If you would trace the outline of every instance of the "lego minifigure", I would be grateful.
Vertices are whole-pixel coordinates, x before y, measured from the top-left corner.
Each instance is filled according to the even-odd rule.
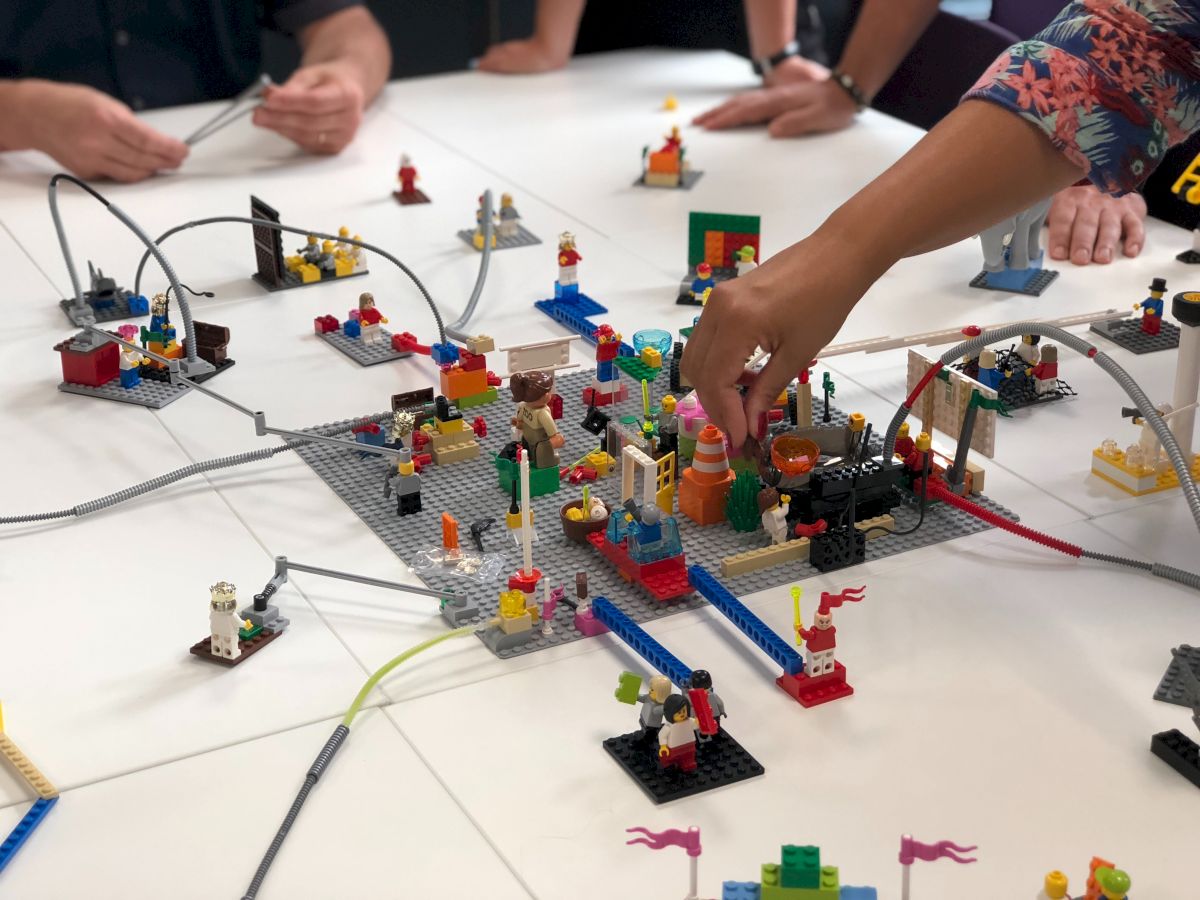
[[[708,292],[716,285],[712,275],[712,266],[706,262],[700,262],[696,268],[696,276],[691,285],[691,296],[694,301],[703,303],[707,300]]]
[[[639,508],[629,523],[629,531],[636,541],[639,547],[646,548],[658,543],[662,540],[661,511],[654,504],[647,504]]]
[[[557,467],[559,461],[557,451],[566,442],[558,430],[548,405],[554,388],[553,374],[549,372],[532,371],[514,374],[510,380],[510,389],[514,398],[518,403],[516,414],[511,421],[514,428],[519,430],[522,444],[530,455],[534,468]]]
[[[679,424],[675,411],[677,403],[674,395],[668,394],[662,398],[657,416],[659,449],[660,456],[665,456],[670,453],[675,453],[678,457],[678,446]]]
[[[862,600],[861,592],[865,590],[865,586],[857,589],[847,589],[836,595],[822,592],[819,606],[815,614],[813,627],[808,629],[796,627],[797,635],[804,640],[806,645],[806,674],[811,678],[832,673],[835,667],[836,628],[832,623],[832,608],[840,606],[844,601],[857,602]]]
[[[727,716],[726,715],[723,699],[713,690],[711,674],[706,670],[698,669],[693,671],[689,684],[691,688],[705,690],[714,720],[719,720]]]
[[[390,439],[396,446],[412,449],[412,435],[416,420],[412,411],[400,409],[393,412]]]
[[[387,324],[388,320],[376,309],[373,295],[368,292],[360,293],[358,314],[361,331],[360,339],[364,345],[379,343],[382,339],[380,328],[381,323]]]
[[[1156,335],[1160,334],[1164,305],[1163,296],[1167,288],[1166,280],[1156,276],[1149,287],[1150,296],[1132,308],[1143,311],[1140,326],[1142,332],[1149,335]]]
[[[315,235],[307,235],[305,246],[297,249],[297,253],[301,255],[306,263],[314,265],[318,265],[321,257],[321,248]]]
[[[1057,346],[1049,344],[1042,348],[1038,364],[1031,369],[1029,373],[1034,380],[1035,392],[1038,396],[1054,392],[1058,385]]]
[[[745,245],[734,254],[736,262],[736,267],[737,275],[741,276],[757,268],[757,263],[755,260],[755,248],[751,245]]]
[[[894,448],[894,453],[897,458],[903,461],[912,453],[915,448],[915,441],[910,435],[910,427],[907,421],[900,424]]]
[[[499,223],[497,229],[498,235],[503,238],[516,237],[518,233],[519,221],[521,217],[513,204],[513,198],[511,194],[505,193],[501,195],[500,208],[498,212]]]
[[[479,201],[479,206],[476,212],[476,227],[472,239],[474,247],[479,250],[483,250],[485,225],[484,220],[484,197],[480,194]],[[496,240],[496,234],[494,230],[490,242],[492,250],[495,248]]]
[[[321,243],[321,249],[320,254],[315,264],[323,273],[331,276],[336,275],[335,241],[326,240]]]
[[[397,515],[401,516],[421,512],[421,477],[415,470],[411,450],[406,447],[401,452],[401,456],[397,458],[395,470],[385,477],[384,494],[385,499],[390,497],[393,492],[397,495]]]
[[[366,271],[367,265],[365,252],[361,246],[355,245],[350,245],[348,252],[348,257],[353,260],[355,273]],[[355,234],[352,240],[360,242],[362,241],[361,235]]]
[[[143,354],[135,349],[121,346],[119,360],[119,380],[122,388],[133,389],[141,383],[140,370],[142,365],[148,362],[148,358]],[[117,327],[117,334],[127,342],[132,342],[138,331],[136,326],[127,324]]]
[[[348,254],[352,246],[346,240],[350,235],[348,227],[343,225],[339,227],[338,232],[339,239],[336,244],[334,249],[336,254]]]
[[[1156,469],[1165,465],[1163,452],[1158,438],[1147,420],[1140,417],[1133,417],[1133,424],[1141,426],[1141,433],[1137,444],[1132,445],[1126,449],[1126,461],[1130,466]],[[1169,403],[1159,403],[1155,407],[1161,416],[1169,415],[1173,410]]]
[[[977,381],[996,391],[1005,376],[997,367],[997,359],[995,351],[989,348],[984,348],[980,353],[978,359],[978,373],[975,377]]]
[[[691,705],[685,695],[673,694],[664,701],[663,714],[665,721],[658,734],[659,749],[658,751],[660,768],[664,770],[674,766],[685,772],[693,772],[697,767],[696,758],[696,733],[700,724],[692,715]]]
[[[1040,352],[1037,345],[1040,341],[1040,336],[1036,335],[1022,335],[1021,343],[1016,346],[1015,351],[1016,355],[1020,357],[1027,367],[1037,366],[1040,358]]]
[[[673,152],[682,149],[682,138],[678,126],[672,126],[669,134],[664,137],[664,144],[659,152]]]
[[[649,748],[658,742],[658,736],[663,724],[664,704],[671,695],[672,689],[670,680],[661,674],[650,677],[647,692],[637,695],[637,701],[642,704],[639,716],[641,728],[641,739]]]
[[[762,526],[770,538],[773,545],[783,544],[787,539],[787,515],[789,511],[790,495],[780,494],[774,487],[767,487],[758,492],[757,500]]]
[[[222,581],[210,587],[210,628],[211,636],[210,651],[212,655],[232,660],[240,657],[239,632],[244,627],[249,628],[251,623],[241,619],[237,612],[237,600],[236,587],[231,583]]]
[[[564,297],[578,295],[577,263],[583,259],[576,249],[575,236],[570,232],[563,232],[559,238],[559,243],[557,260],[559,268],[558,277],[556,284],[556,296]]]
[[[397,177],[400,183],[399,193],[404,194],[411,194],[416,191],[415,182],[419,177],[416,169],[412,164],[410,156],[406,153],[400,156],[399,166]]]

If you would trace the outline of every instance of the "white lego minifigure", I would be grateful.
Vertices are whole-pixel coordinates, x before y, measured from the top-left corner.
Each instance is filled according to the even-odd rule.
[[[499,222],[497,228],[498,237],[505,238],[517,237],[518,231],[520,216],[514,205],[512,195],[504,192],[501,197],[500,207],[497,215]]]
[[[339,227],[338,232],[339,239],[335,247],[335,251],[340,254],[349,254],[353,248],[351,244],[347,243],[346,240],[349,236],[349,231],[348,227],[343,225]]]
[[[1132,466],[1141,466],[1157,469],[1164,469],[1167,463],[1161,449],[1161,445],[1149,422],[1139,417],[1134,420],[1135,424],[1141,424],[1141,432],[1136,447],[1138,452],[1134,454],[1132,445],[1127,451],[1127,463]],[[1156,409],[1162,417],[1172,412],[1172,406],[1165,402],[1156,405]]]
[[[737,276],[741,276],[757,268],[757,263],[755,260],[755,248],[751,245],[746,245],[735,252]]]
[[[787,515],[789,511],[790,496],[780,494],[776,489],[768,487],[760,491],[758,495],[758,505],[760,512],[762,526],[770,538],[772,543],[776,545],[785,543],[787,539]]]
[[[1021,358],[1027,367],[1032,367],[1037,365],[1040,360],[1040,352],[1037,345],[1040,339],[1038,335],[1022,335],[1021,343],[1016,346],[1015,351],[1017,355]]]
[[[354,273],[366,271],[367,265],[365,252],[362,247],[355,245],[348,245],[348,257],[354,261]],[[352,239],[358,242],[362,240],[361,235],[355,234]]]
[[[559,262],[558,284],[564,287],[578,284],[577,269],[577,264],[582,258],[576,248],[574,235],[570,232],[563,232],[559,238],[558,264]]]
[[[210,605],[210,626],[211,638],[210,651],[213,655],[232,660],[240,657],[239,632],[243,627],[249,627],[250,623],[242,620],[238,614],[236,588],[233,584],[221,581],[210,587],[211,600]]]

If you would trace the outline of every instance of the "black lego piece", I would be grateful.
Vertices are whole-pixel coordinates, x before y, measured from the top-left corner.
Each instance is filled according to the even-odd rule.
[[[1177,729],[1156,734],[1152,737],[1151,751],[1194,785],[1200,789],[1200,746]]]
[[[1091,323],[1090,331],[1101,335],[1121,347],[1137,355],[1178,348],[1180,331],[1178,326],[1171,322],[1166,321],[1160,322],[1160,332],[1156,335],[1147,334],[1141,330],[1141,318],[1122,318]]]
[[[695,795],[762,775],[765,770],[729,733],[722,729],[709,740],[697,744],[697,769],[689,774],[674,768],[661,770],[654,745],[645,744],[641,731],[610,738],[603,742],[604,749],[656,805]]]
[[[865,558],[865,533],[859,529],[843,525],[828,529],[826,532],[814,536],[810,541],[810,564],[820,572],[825,573],[834,571],[864,562]]]

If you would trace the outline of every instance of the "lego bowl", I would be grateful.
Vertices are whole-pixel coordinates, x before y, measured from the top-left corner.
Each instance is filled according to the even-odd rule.
[[[633,344],[635,352],[640,356],[645,347],[654,347],[665,358],[669,356],[672,349],[673,339],[670,332],[660,329],[644,329],[636,332],[633,336]]]
[[[810,472],[819,461],[820,450],[817,444],[811,440],[793,435],[782,435],[773,441],[771,447],[771,459],[773,466],[785,475],[800,475]]]
[[[606,528],[612,512],[611,505],[604,503],[607,513],[603,519],[599,520],[586,519],[578,521],[570,519],[567,514],[570,509],[582,510],[582,499],[568,502],[560,508],[560,519],[565,536],[576,543],[581,544],[586,544],[588,534],[601,531]]]

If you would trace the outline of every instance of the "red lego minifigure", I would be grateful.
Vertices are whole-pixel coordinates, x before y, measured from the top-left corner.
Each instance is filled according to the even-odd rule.
[[[400,193],[405,194],[410,194],[416,192],[415,182],[418,177],[418,173],[415,167],[412,165],[410,157],[406,154],[402,154],[400,161],[400,165],[397,176],[400,182]]]
[[[819,606],[814,618],[813,628],[806,629],[797,623],[796,634],[805,641],[807,650],[806,673],[810,679],[833,672],[835,665],[836,629],[832,623],[832,608],[840,606],[844,602],[857,602],[862,600],[865,586],[856,589],[847,589],[836,595],[822,592]]]

